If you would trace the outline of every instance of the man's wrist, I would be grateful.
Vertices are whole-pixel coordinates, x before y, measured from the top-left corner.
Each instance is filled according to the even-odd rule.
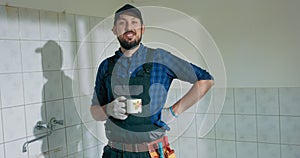
[[[175,114],[173,110],[173,106],[172,105],[169,109],[172,115],[176,118],[179,116]]]

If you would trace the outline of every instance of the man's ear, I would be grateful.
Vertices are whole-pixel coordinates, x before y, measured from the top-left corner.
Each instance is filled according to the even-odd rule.
[[[142,32],[140,33],[144,34],[145,30],[145,25],[143,23],[141,29]]]
[[[114,26],[113,25],[112,31],[114,35],[117,35],[116,27]]]

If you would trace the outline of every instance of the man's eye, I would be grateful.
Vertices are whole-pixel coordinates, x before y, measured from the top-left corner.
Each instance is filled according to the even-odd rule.
[[[119,21],[118,24],[120,25],[124,25],[126,23],[123,21]]]
[[[132,24],[135,25],[139,22],[136,21],[132,21]]]

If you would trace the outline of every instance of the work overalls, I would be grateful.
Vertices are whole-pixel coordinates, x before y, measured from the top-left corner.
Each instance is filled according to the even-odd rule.
[[[153,63],[147,61],[152,61],[153,55],[154,54],[152,49],[148,48],[148,51],[146,57],[146,62],[142,66],[138,67],[130,78],[122,78],[115,74],[114,70],[114,66],[116,65],[118,58],[115,56],[108,58],[108,72],[105,78],[106,86],[107,91],[108,89],[109,96],[112,96],[111,101],[120,96],[125,96],[127,99],[132,98],[137,98],[142,99],[142,113],[136,114],[129,114],[126,120],[122,120],[116,119],[110,116],[105,125],[106,127],[106,135],[109,140],[116,142],[132,144],[136,144],[146,142],[150,142],[157,138],[163,137],[166,130],[154,124],[151,120],[151,116],[156,114],[152,114],[150,108],[150,98],[149,94],[150,84],[150,75]],[[107,145],[104,149],[104,153],[103,157],[115,158],[120,157],[128,157],[132,158],[137,157],[149,157],[149,152],[141,152],[137,153],[125,152],[113,150]]]

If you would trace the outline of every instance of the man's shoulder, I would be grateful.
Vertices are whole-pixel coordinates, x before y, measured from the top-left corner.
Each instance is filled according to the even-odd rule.
[[[146,52],[151,52],[152,53],[156,56],[164,56],[169,54],[171,53],[166,50],[162,48],[158,48],[146,47],[148,49],[144,49],[148,51]]]

